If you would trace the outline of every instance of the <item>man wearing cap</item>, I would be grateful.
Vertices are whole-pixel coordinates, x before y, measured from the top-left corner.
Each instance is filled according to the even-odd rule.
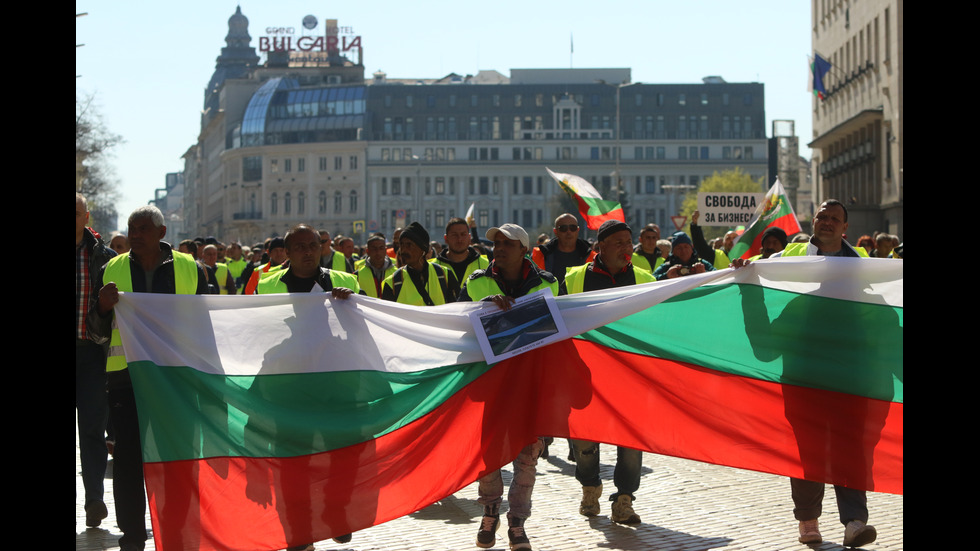
[[[420,224],[415,221],[402,231],[398,243],[398,259],[402,266],[384,281],[381,299],[419,306],[431,306],[454,302],[459,294],[459,285],[453,272],[437,264],[426,261],[426,254],[429,248],[429,234]]]
[[[653,274],[656,280],[670,279],[683,276],[702,273],[716,269],[710,262],[699,258],[694,249],[691,239],[683,232],[677,231],[672,237],[672,251],[669,257]]]
[[[270,240],[268,250],[269,258],[269,262],[261,267],[254,270],[243,292],[245,295],[255,294],[256,289],[259,281],[270,273],[279,270],[286,261],[288,257],[285,248],[285,242],[283,238],[277,237]]]
[[[515,224],[504,224],[487,230],[486,237],[494,243],[494,260],[490,262],[487,268],[475,270],[467,279],[460,294],[460,301],[492,301],[503,310],[508,310],[515,299],[545,289],[557,296],[559,288],[558,281],[553,275],[539,268],[525,257],[529,247],[529,236],[523,228]],[[508,494],[509,510],[507,514],[509,543],[512,550],[522,549],[529,550],[531,545],[524,531],[524,521],[530,516],[531,496],[535,481],[535,471],[537,460],[545,446],[544,438],[539,438],[522,449],[513,464],[513,478]],[[503,486],[501,473],[498,469],[479,479],[479,502],[484,508],[484,514],[477,538],[477,546],[483,548],[493,547],[495,543],[495,534],[499,524],[499,508],[502,502]]]
[[[787,236],[784,230],[775,226],[771,226],[764,231],[761,240],[761,253],[750,258],[750,260],[767,259],[773,255],[784,250],[787,244]]]
[[[592,261],[595,255],[589,243],[578,236],[580,228],[576,217],[568,212],[556,218],[554,228],[555,237],[543,245],[534,248],[532,252],[532,259],[540,268],[553,274],[560,282],[564,280],[567,269]]]
[[[361,290],[364,294],[376,298],[380,298],[383,288],[383,283],[385,279],[393,274],[396,269],[390,257],[386,253],[386,241],[384,235],[380,233],[376,233],[367,239],[367,254],[364,264],[357,270],[356,275]]]
[[[569,270],[562,285],[560,294],[570,294],[652,282],[654,278],[647,270],[635,269],[631,261],[633,251],[631,228],[623,222],[609,219],[600,226],[598,234],[600,252],[592,262]],[[617,450],[617,461],[613,479],[618,490],[609,497],[613,503],[611,519],[616,523],[627,524],[637,524],[641,522],[632,505],[639,487],[642,456],[641,451],[620,446]],[[595,517],[600,511],[599,498],[602,494],[602,486],[599,474],[599,443],[573,439],[571,441],[576,464],[575,478],[583,485],[583,496],[580,507],[580,513],[589,517]]]

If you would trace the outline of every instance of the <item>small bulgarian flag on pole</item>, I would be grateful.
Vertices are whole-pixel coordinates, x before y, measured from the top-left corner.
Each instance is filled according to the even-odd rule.
[[[576,200],[581,215],[585,218],[588,229],[598,230],[602,223],[608,220],[617,220],[625,222],[625,216],[621,204],[616,201],[603,200],[598,191],[587,181],[581,177],[569,174],[554,173],[550,169],[546,168],[549,174],[560,185],[562,189]]]
[[[769,227],[774,226],[782,229],[790,236],[801,231],[802,229],[785,192],[778,178],[767,193],[765,199],[755,212],[748,228],[741,235],[732,247],[729,258],[749,258],[760,253],[762,236]]]

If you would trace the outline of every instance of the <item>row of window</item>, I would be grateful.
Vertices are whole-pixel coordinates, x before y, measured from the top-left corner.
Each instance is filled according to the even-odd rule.
[[[285,192],[282,197],[282,215],[288,216],[293,214],[292,192]],[[333,192],[333,214],[339,214],[343,213],[344,195],[340,190]],[[318,197],[317,213],[322,216],[328,213],[328,195],[326,191],[320,191]],[[301,216],[306,215],[306,193],[301,191],[296,194],[296,215]],[[270,215],[277,216],[280,212],[280,200],[278,192],[274,192],[270,195],[269,204]],[[356,213],[358,206],[358,195],[356,190],[351,190],[348,196],[348,213]],[[252,200],[252,210],[256,209],[254,194]]]
[[[651,174],[646,176],[634,176],[634,192],[636,195],[651,194],[660,194],[665,192],[664,188],[673,178],[669,181],[667,176],[663,175],[657,176]],[[688,176],[680,175],[675,178],[678,186],[697,186],[701,180],[701,177],[694,175]]]
[[[425,209],[421,223],[434,235],[443,229],[448,220],[456,216],[455,209]],[[529,230],[533,229],[542,225],[544,217],[544,209],[513,209],[513,217],[509,222],[516,223]],[[397,218],[398,210],[392,210],[386,209],[381,212],[381,225],[384,229],[389,227],[389,219],[393,226],[409,222],[412,218],[410,210],[406,210],[406,222],[399,222]],[[491,213],[494,220],[498,219],[498,210],[482,209],[475,213],[478,227],[490,227]]]
[[[424,158],[420,158],[412,153],[412,148],[382,148],[381,153],[381,161],[403,161],[417,160],[434,161],[453,161],[456,159],[455,148],[448,148],[440,147],[436,148],[430,147],[424,149]]]
[[[584,117],[567,132],[553,131],[547,133],[545,115],[514,115],[510,133],[502,132],[501,117],[494,115],[464,117],[446,116],[425,116],[424,129],[417,126],[415,117],[384,117],[382,135],[377,138],[384,140],[444,140],[563,139],[614,138],[615,115],[595,115]],[[737,139],[754,137],[752,116],[721,116],[721,129],[710,129],[710,118],[706,115],[681,115],[676,118],[676,123],[669,128],[664,115],[633,116],[632,129],[627,117],[623,121],[623,139]],[[585,130],[594,132],[574,132],[578,130]]]
[[[429,229],[433,236],[444,228],[447,221],[456,216],[455,209],[426,209],[424,213],[424,219],[418,221]],[[397,216],[399,209],[388,209],[380,211],[381,218],[380,225],[387,234],[396,226],[402,226],[415,220],[411,210],[405,209],[406,218],[400,220]],[[479,209],[474,213],[478,227],[486,228],[492,226],[499,226],[499,215],[497,209]]]
[[[844,40],[838,48],[830,53],[828,60],[835,69],[824,75],[824,85],[829,90],[844,84],[855,75],[888,62],[891,54],[891,25],[890,8],[886,7],[882,15],[868,20],[865,25],[856,28],[848,39]],[[830,20],[830,13],[824,5],[821,20],[826,25]],[[846,29],[851,29],[850,14],[845,10]],[[830,9],[836,9],[835,5]]]
[[[520,195],[542,197],[544,184],[547,179],[542,176],[514,176],[510,177],[492,176],[474,176],[460,179],[468,190],[469,196],[484,195],[499,195],[502,186],[510,179],[511,195]],[[703,177],[695,175],[661,176],[652,175],[640,176],[633,176],[635,195],[664,193],[664,187],[669,183],[673,184],[697,186]],[[456,177],[432,176],[421,177],[425,196],[456,196]],[[412,196],[413,177],[381,177],[379,180],[381,196]],[[595,188],[607,190],[612,189],[613,181],[611,176],[591,177],[591,182]]]
[[[411,148],[381,148],[381,161],[452,161],[456,159],[455,148],[425,148],[424,157],[417,157]],[[709,146],[678,146],[676,160],[707,160],[711,158]],[[633,160],[667,160],[666,146],[635,146]],[[492,147],[469,147],[468,152],[468,161],[501,161],[500,148]],[[539,161],[544,159],[544,147],[513,147],[511,158],[502,160],[518,160]],[[722,159],[754,159],[753,146],[722,146]],[[617,148],[610,146],[595,146],[590,149],[590,160],[615,160]],[[555,159],[564,160],[578,160],[578,147],[562,146],[555,149]]]
[[[262,179],[262,156],[249,156],[242,159],[243,181],[257,181]],[[269,167],[272,174],[285,173],[293,173],[294,165],[294,159],[290,158],[279,159],[275,158],[269,160]],[[332,156],[332,170],[337,171],[345,170],[343,156]],[[354,171],[358,169],[359,159],[358,155],[349,155],[346,170]],[[321,156],[319,159],[318,170],[322,172],[329,171],[331,157]],[[306,173],[306,158],[300,157],[295,160],[295,170],[299,173]]]
[[[455,94],[449,95],[446,101],[448,107],[478,108],[483,107],[521,107],[530,106],[541,107],[557,104],[565,95],[537,93],[532,95],[513,94],[511,102],[505,102],[501,94],[483,95],[473,94],[462,100]],[[680,106],[695,105],[708,106],[712,98],[708,93],[690,94],[680,93],[671,98],[662,93],[645,95],[640,93],[636,93],[632,95],[632,104],[640,108],[643,104],[659,106],[674,104]],[[416,108],[415,95],[408,94],[400,98],[402,104],[397,107]],[[593,107],[601,107],[603,94],[588,94],[588,104]],[[439,102],[435,95],[425,95],[425,108],[436,108]],[[731,105],[731,94],[723,93],[714,99],[725,106]],[[396,107],[394,98],[389,94],[384,96],[383,102],[386,108]],[[573,94],[572,98],[580,105],[586,105],[586,94]],[[753,94],[743,94],[742,105],[751,106],[753,102]],[[629,102],[629,94],[623,93],[622,101]],[[611,97],[609,101],[615,103],[615,98]]]

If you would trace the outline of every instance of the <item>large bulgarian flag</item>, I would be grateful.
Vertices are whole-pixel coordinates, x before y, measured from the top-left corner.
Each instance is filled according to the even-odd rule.
[[[764,200],[757,208],[750,222],[749,226],[737,240],[730,251],[729,258],[747,258],[760,254],[762,235],[770,227],[774,226],[783,229],[789,237],[802,230],[788,197],[778,177],[767,193]]]
[[[616,201],[603,200],[598,191],[586,180],[578,176],[569,174],[555,173],[546,167],[547,171],[565,192],[575,199],[580,213],[585,220],[588,229],[597,230],[606,220],[616,220],[625,222],[625,216],[621,204]]]
[[[491,303],[464,303],[419,309],[356,295],[345,301],[314,294],[246,296],[185,296],[122,293],[116,312],[138,403],[146,483],[157,549],[261,550],[317,541],[369,527],[413,512],[451,494],[510,461],[538,435],[582,438],[712,463],[890,493],[903,493],[903,261],[797,256],[760,261],[736,271],[728,269],[643,285],[556,298],[567,328],[577,336],[490,366],[484,362],[467,313]]]

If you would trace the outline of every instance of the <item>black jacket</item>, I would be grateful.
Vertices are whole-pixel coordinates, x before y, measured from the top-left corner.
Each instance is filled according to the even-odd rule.
[[[94,342],[101,344],[105,353],[108,353],[109,342],[106,338],[103,343],[96,339],[96,335],[99,335],[97,327],[97,320],[93,320],[91,313],[98,300],[98,291],[102,286],[101,269],[110,259],[116,256],[116,252],[107,247],[99,234],[87,226],[84,231],[83,242],[89,253],[89,264],[88,268],[91,292],[88,303],[89,314],[86,318],[86,324],[88,331]]]
[[[554,257],[553,253],[558,250],[558,238],[556,237],[537,247],[543,258],[544,265],[542,268],[549,273],[556,274],[560,281],[564,279],[564,273],[557,275],[554,268],[553,261]],[[587,262],[592,251],[592,246],[585,240],[579,238],[576,242],[575,252],[578,257],[578,266]],[[535,255],[532,254],[532,260]]]

